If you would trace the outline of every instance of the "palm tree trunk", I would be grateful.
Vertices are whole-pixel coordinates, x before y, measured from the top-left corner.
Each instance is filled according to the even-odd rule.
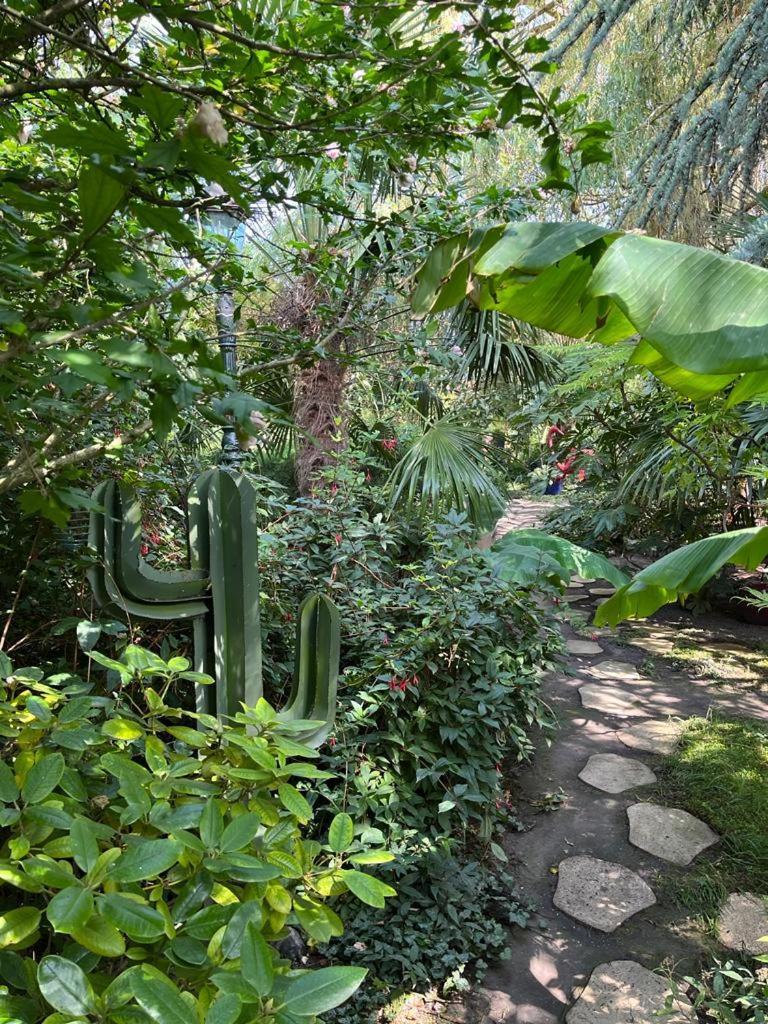
[[[296,478],[300,494],[308,496],[314,493],[320,481],[323,470],[335,463],[336,457],[346,446],[346,434],[343,421],[343,404],[346,368],[340,360],[330,355],[299,372],[295,381],[293,411],[297,432]]]

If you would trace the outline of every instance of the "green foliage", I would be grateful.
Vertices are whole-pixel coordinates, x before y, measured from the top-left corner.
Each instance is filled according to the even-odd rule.
[[[587,224],[515,223],[452,237],[434,249],[419,273],[413,303],[416,313],[437,312],[457,304],[463,297],[471,274],[471,299],[480,309],[494,309],[552,332],[613,344],[641,335],[631,357],[679,392],[696,400],[706,399],[740,378],[731,401],[742,401],[764,390],[768,356],[765,341],[768,318],[768,271],[714,253],[654,238],[616,232]]]
[[[532,584],[544,577],[555,585],[566,586],[572,575],[580,575],[587,578],[604,579],[620,587],[627,582],[627,577],[603,556],[574,544],[567,540],[536,529],[511,530],[494,543],[490,551],[490,557],[502,579],[522,584]]]
[[[445,992],[467,990],[471,978],[480,981],[489,962],[504,957],[511,926],[525,927],[530,912],[514,895],[515,881],[509,874],[474,861],[465,862],[440,848],[414,851],[407,859],[398,861],[393,880],[399,894],[382,913],[375,913],[363,906],[350,906],[345,916],[347,929],[344,937],[334,940],[329,951],[344,962],[365,966],[370,972],[369,982],[348,1005],[335,1012],[332,1019],[340,1024],[367,1024],[376,1019],[375,1010],[399,991],[422,990],[437,985]]]
[[[332,597],[343,619],[339,708],[330,752],[331,766],[347,778],[344,794],[330,786],[324,794],[334,807],[387,832],[398,843],[429,833],[443,835],[472,826],[488,839],[506,814],[500,762],[525,758],[531,750],[528,728],[549,718],[538,697],[538,671],[553,650],[554,635],[529,592],[499,579],[485,554],[475,549],[473,532],[463,515],[455,513],[433,525],[399,515],[387,523],[382,514],[382,492],[373,484],[366,484],[363,470],[337,470],[337,493],[278,509],[262,550],[263,621],[275,683],[292,653],[285,643],[285,622],[292,617],[295,595],[310,577]]]
[[[378,254],[407,274],[397,243],[406,236],[405,251],[420,248],[409,231],[425,197],[440,192],[445,163],[504,125],[516,124],[538,141],[542,155],[542,187],[571,189],[575,171],[604,151],[605,134],[580,123],[579,100],[536,85],[533,79],[554,69],[540,57],[544,40],[523,30],[506,0],[489,0],[481,17],[468,9],[460,14],[460,31],[445,6],[411,3],[340,5],[307,0],[258,4],[237,0],[207,12],[160,0],[150,6],[91,0],[41,14],[14,0],[5,9],[0,39],[3,109],[0,126],[4,215],[0,228],[0,258],[5,268],[0,306],[0,393],[3,399],[4,470],[0,477],[0,493],[31,484],[24,507],[64,523],[72,507],[82,507],[82,469],[97,460],[120,461],[129,447],[171,437],[175,429],[206,429],[236,418],[239,432],[249,435],[251,410],[285,422],[284,412],[242,391],[212,351],[215,294],[225,287],[258,306],[265,294],[263,262],[252,238],[264,218],[286,221],[299,203],[323,228],[311,260],[313,273],[343,263],[348,281],[366,261],[378,273],[381,260],[364,257],[373,239],[385,243]],[[325,295],[311,337],[251,318],[247,386],[265,387],[276,368],[312,364],[340,334],[368,331],[367,287]],[[563,133],[573,130],[594,143],[564,158]],[[236,251],[248,220],[248,260]],[[381,202],[392,193],[413,199],[387,207]],[[221,207],[230,214],[237,231],[222,228]]]
[[[727,564],[739,565],[751,570],[761,563],[768,553],[768,527],[754,527],[705,538],[670,553],[638,573],[598,608],[594,619],[597,625],[615,625],[627,619],[647,617],[664,604],[697,592]]]
[[[720,961],[715,959],[699,977],[685,977],[681,983],[688,987],[688,993],[697,1012],[717,1024],[764,1024],[768,1010],[768,980],[762,967],[736,959]],[[765,956],[753,959],[765,961]]]
[[[232,724],[167,705],[165,695],[189,663],[178,657],[165,663],[144,649],[129,647],[122,663],[96,655],[93,659],[119,672],[120,684],[109,696],[98,696],[92,685],[66,672],[46,679],[38,668],[13,669],[3,654],[0,720],[6,746],[0,773],[0,814],[5,830],[0,862],[0,974],[8,992],[2,996],[4,1014],[27,1024],[54,1018],[168,1023],[200,1018],[209,1024],[311,1020],[344,1002],[361,984],[366,971],[352,966],[295,971],[276,947],[290,925],[323,942],[342,932],[341,920],[327,904],[328,896],[371,889],[381,902],[395,891],[356,865],[391,858],[385,851],[366,851],[343,819],[332,822],[327,845],[303,835],[313,810],[299,786],[328,776],[313,763],[317,753],[296,741],[307,722],[282,722],[264,701],[237,714]]]

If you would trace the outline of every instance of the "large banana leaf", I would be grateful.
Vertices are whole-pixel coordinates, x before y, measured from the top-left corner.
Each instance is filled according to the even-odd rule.
[[[754,527],[705,538],[672,552],[641,571],[598,608],[595,618],[596,625],[615,625],[627,619],[647,617],[663,605],[697,592],[728,562],[752,570],[768,555],[768,527]]]
[[[627,583],[627,577],[605,557],[575,544],[563,538],[535,529],[511,530],[491,546],[489,554],[500,576],[513,582],[526,584],[533,583],[544,577],[555,583],[566,583],[573,575],[604,579],[620,588]]]
[[[766,391],[764,372],[768,369],[768,271],[714,252],[644,236],[614,232],[590,224],[516,223],[452,237],[435,249],[419,272],[413,302],[415,312],[422,314],[454,306],[468,296],[478,308],[498,311],[555,333],[607,343],[642,338],[636,359],[682,393],[699,401],[730,385],[739,374],[747,374],[736,385],[745,396]]]

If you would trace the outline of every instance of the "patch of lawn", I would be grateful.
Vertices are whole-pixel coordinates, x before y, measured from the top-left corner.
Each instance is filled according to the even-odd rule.
[[[681,807],[706,822],[723,838],[711,857],[694,863],[686,874],[678,879],[670,879],[673,897],[690,911],[712,917],[727,893],[738,889],[768,894],[768,724],[757,720],[714,717],[692,720],[676,752],[667,758],[659,772],[658,800],[668,806]]]

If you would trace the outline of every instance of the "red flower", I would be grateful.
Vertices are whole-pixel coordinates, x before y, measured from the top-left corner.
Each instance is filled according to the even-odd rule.
[[[385,632],[382,636],[382,644],[386,646],[390,644],[390,640],[388,636]]]
[[[145,543],[143,544],[142,544],[140,549],[140,553],[142,556],[146,556],[149,552],[149,545]]]
[[[396,449],[398,443],[396,438],[392,438],[388,439],[384,439],[380,442],[382,446],[386,451],[391,452]]]
[[[149,534],[149,540],[152,544],[156,545],[161,542],[161,537],[159,533],[154,531]]]
[[[546,444],[551,449],[554,445],[555,436],[562,436],[564,432],[559,426],[553,425],[548,429],[546,437]]]
[[[372,481],[372,475],[370,471],[371,470],[366,470],[365,477],[365,479],[367,483],[371,483]]]
[[[340,545],[342,539],[342,535],[340,533],[336,533],[335,535],[334,533],[334,540],[337,546]]]
[[[338,493],[339,488],[337,483],[333,482],[331,486],[331,495],[334,496]]]
[[[121,430],[118,428],[114,428],[113,434],[115,438],[119,438],[123,435],[122,434]]]
[[[332,736],[328,738],[328,743],[331,748],[335,747],[337,743],[336,737]]]

